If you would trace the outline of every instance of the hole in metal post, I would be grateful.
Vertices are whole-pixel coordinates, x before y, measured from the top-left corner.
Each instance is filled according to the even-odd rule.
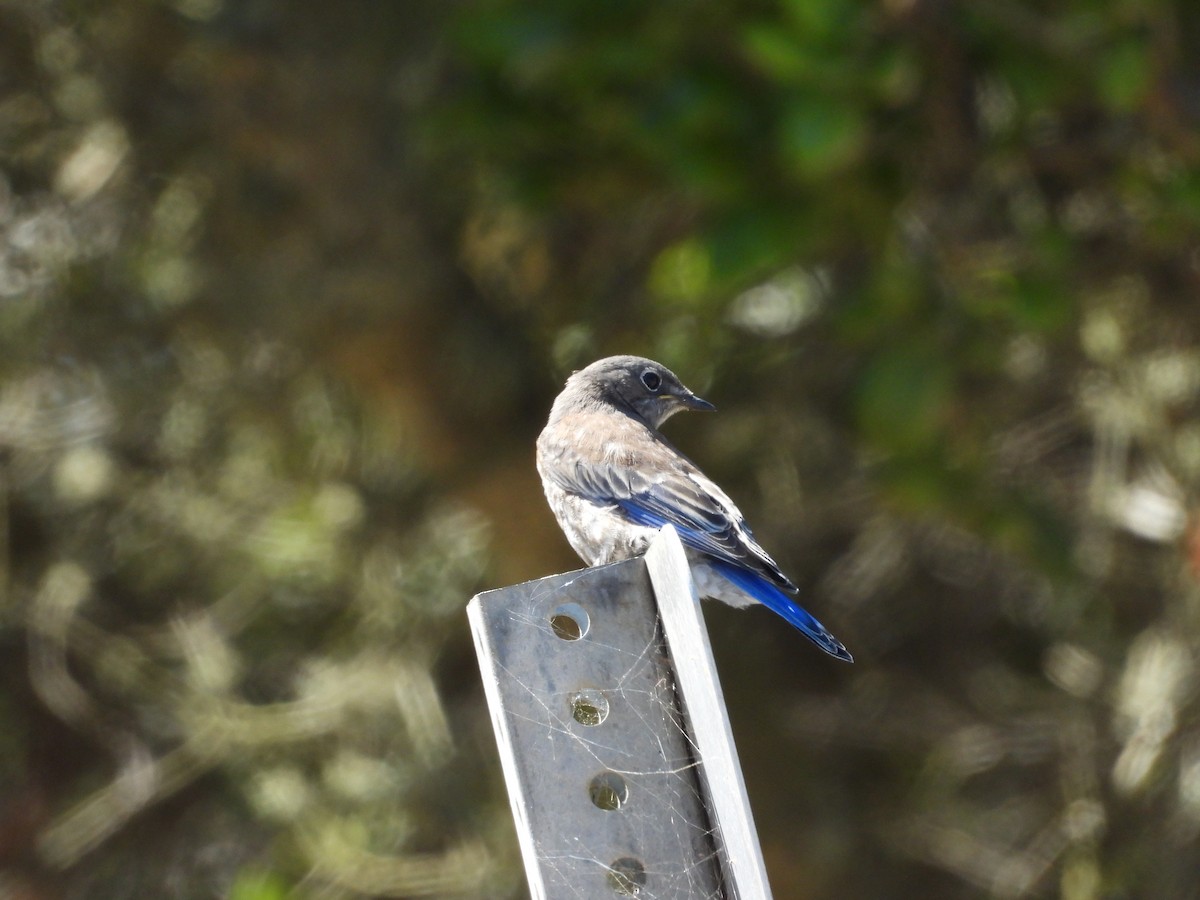
[[[549,619],[550,624],[555,635],[562,640],[573,641],[578,640],[587,634],[590,627],[590,618],[582,606],[576,603],[568,602],[559,605],[552,610]]]
[[[608,701],[600,691],[592,689],[584,689],[573,694],[570,699],[572,716],[576,722],[586,726],[599,726],[607,717],[610,710]]]
[[[611,771],[605,771],[592,778],[589,787],[589,795],[593,804],[598,808],[607,811],[619,810],[628,800],[628,786],[624,779],[616,773]]]
[[[624,857],[616,860],[610,865],[608,875],[609,886],[618,894],[628,896],[637,896],[646,884],[647,879],[644,865],[639,860],[629,857]]]

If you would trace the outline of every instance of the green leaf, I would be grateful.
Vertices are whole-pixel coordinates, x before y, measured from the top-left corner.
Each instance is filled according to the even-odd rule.
[[[275,873],[255,869],[241,871],[228,892],[228,900],[285,900],[288,894],[288,886],[280,876]]]
[[[810,75],[812,68],[810,59],[791,31],[772,23],[759,23],[748,26],[743,33],[742,42],[748,56],[763,72],[781,82],[797,82]]]
[[[1145,42],[1141,40],[1129,40],[1110,49],[1102,58],[1098,78],[1098,88],[1101,99],[1109,108],[1118,111],[1129,111],[1140,105],[1147,93],[1151,76],[1150,63]]]
[[[856,408],[859,424],[866,435],[883,449],[905,454],[925,450],[937,442],[948,412],[953,392],[953,382],[948,366],[936,352],[924,352],[914,347],[904,347],[885,352],[871,362],[859,381]]]
[[[1010,307],[1012,318],[1018,326],[1035,331],[1050,332],[1063,327],[1071,318],[1073,311],[1073,303],[1061,284],[1031,278],[1017,279],[1010,297]]]
[[[808,37],[825,40],[840,36],[840,34],[851,30],[849,26],[853,24],[859,5],[855,0],[783,0],[784,10],[799,32]]]
[[[771,210],[759,208],[728,215],[709,232],[707,239],[714,281],[725,287],[740,286],[748,280],[777,269],[792,261],[795,252],[794,225],[789,219]]]
[[[802,178],[809,179],[825,176],[846,168],[859,160],[866,145],[868,133],[867,124],[861,112],[848,104],[834,99],[813,97],[793,104],[784,112],[779,130],[779,150],[785,166]]]
[[[679,301],[692,301],[700,298],[710,285],[711,260],[707,249],[702,241],[694,237],[689,237],[666,248],[659,253],[652,266],[649,278],[649,286],[652,292],[663,299]]]

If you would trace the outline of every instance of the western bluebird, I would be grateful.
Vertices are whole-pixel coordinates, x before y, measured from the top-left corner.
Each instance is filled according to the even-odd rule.
[[[548,421],[537,442],[537,466],[549,505],[572,547],[588,565],[601,565],[643,554],[661,527],[672,524],[686,547],[698,593],[741,607],[757,601],[775,611],[831,656],[853,661],[845,647],[793,599],[798,590],[757,542],[733,501],[657,430],[673,414],[683,409],[714,410],[714,406],[688,390],[670,370],[653,360],[632,356],[615,356],[599,360],[570,377],[554,403]]]

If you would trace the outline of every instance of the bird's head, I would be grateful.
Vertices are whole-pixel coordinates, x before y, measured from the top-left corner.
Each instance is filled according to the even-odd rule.
[[[593,397],[629,410],[653,428],[657,428],[676,412],[686,409],[712,411],[716,407],[698,396],[684,385],[673,372],[661,364],[649,359],[633,356],[615,356],[602,359],[575,373],[568,381],[568,388],[576,388]]]

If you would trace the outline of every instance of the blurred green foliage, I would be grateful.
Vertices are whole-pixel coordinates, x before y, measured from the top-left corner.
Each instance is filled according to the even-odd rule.
[[[764,614],[707,610],[776,897],[1195,897],[1195,845],[1200,836],[1200,723],[1197,719],[1200,401],[1200,12],[1181,0],[941,3],[936,0],[665,0],[655,3],[530,0],[334,4],[10,0],[0,5],[0,716],[0,894],[23,897],[521,896],[521,871],[461,606],[477,590],[573,567],[532,475],[532,442],[562,375],[610,351],[652,354],[723,408],[717,419],[671,422],[672,436],[737,498],[761,537],[859,662],[836,669]]]

